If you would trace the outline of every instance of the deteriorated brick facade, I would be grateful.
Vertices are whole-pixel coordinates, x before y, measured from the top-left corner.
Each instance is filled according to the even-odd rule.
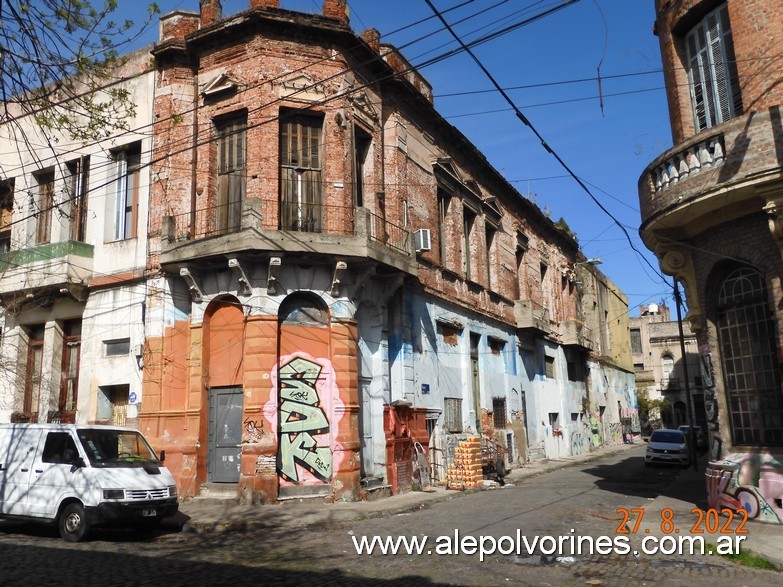
[[[222,19],[218,0],[206,0],[198,13],[178,11],[162,18],[161,40],[153,50],[157,72],[148,267],[156,294],[152,298],[142,429],[166,450],[184,495],[199,493],[211,482],[235,481],[242,501],[257,502],[314,495],[350,501],[388,484],[394,492],[410,489],[413,442],[428,445],[443,471],[448,463],[447,436],[484,430],[509,445],[509,461],[527,460],[528,442],[545,452],[548,433],[538,412],[563,412],[562,423],[585,408],[587,370],[605,367],[586,364],[589,352],[611,358],[609,368],[621,372],[608,387],[633,391],[626,327],[596,342],[581,334],[591,303],[609,289],[612,305],[625,300],[604,277],[586,270],[577,279],[574,263],[584,259],[574,239],[510,186],[465,137],[435,112],[430,85],[395,48],[382,44],[375,29],[357,36],[350,28],[346,1],[325,0],[320,16],[292,13],[273,1],[253,1],[246,12]],[[562,385],[551,372],[548,399],[537,404],[533,432],[525,431],[525,405],[519,390],[533,381],[546,356],[556,360],[561,382],[569,372],[582,374],[561,402]],[[241,411],[235,455],[224,451],[213,422],[231,414],[220,397]],[[593,409],[609,407],[604,429],[620,426],[613,389],[603,389]],[[291,151],[300,137],[309,137],[303,154]],[[494,406],[507,412],[497,420],[490,417]],[[495,421],[507,422],[505,430],[490,430]],[[636,408],[629,394],[622,410]]]

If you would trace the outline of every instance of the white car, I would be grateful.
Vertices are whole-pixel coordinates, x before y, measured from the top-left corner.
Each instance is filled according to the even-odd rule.
[[[646,451],[645,460],[645,466],[650,466],[657,463],[668,464],[676,464],[688,467],[690,463],[689,451],[686,437],[683,432],[679,430],[664,429],[654,430],[649,440]]]

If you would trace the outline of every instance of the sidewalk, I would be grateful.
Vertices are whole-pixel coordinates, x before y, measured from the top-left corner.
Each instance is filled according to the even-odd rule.
[[[460,498],[465,493],[440,487],[434,487],[425,491],[414,491],[373,501],[324,503],[313,501],[292,501],[267,505],[239,505],[234,502],[211,499],[194,499],[181,503],[179,514],[162,522],[164,526],[190,532],[220,532],[281,527],[307,527],[362,519],[384,517],[422,509],[433,503]],[[605,446],[584,455],[539,461],[517,467],[508,474],[505,481],[513,483],[566,467],[572,466],[628,450],[644,444],[639,441],[634,444],[627,445]]]
[[[776,566],[779,570],[783,570],[783,524],[773,524],[748,520],[744,527],[749,533],[742,535],[731,534],[728,530],[724,533],[716,532],[710,533],[706,532],[706,519],[699,520],[699,515],[691,512],[695,508],[707,510],[707,503],[705,469],[708,460],[704,456],[698,460],[698,470],[694,471],[692,467],[683,471],[665,493],[652,500],[644,507],[645,513],[636,533],[661,537],[667,534],[675,536],[696,536],[692,531],[694,526],[705,531],[703,535],[706,542],[717,545],[720,536],[743,536],[747,537],[741,543],[741,550],[760,556]],[[663,532],[661,527],[664,517],[663,510],[670,507],[672,514],[666,513],[666,517],[673,521],[674,529],[666,528],[672,532]],[[739,515],[730,526],[732,530],[739,526]],[[718,519],[721,527],[726,523],[727,518],[722,516]],[[632,527],[635,519],[628,524]],[[714,517],[710,524],[715,524]]]

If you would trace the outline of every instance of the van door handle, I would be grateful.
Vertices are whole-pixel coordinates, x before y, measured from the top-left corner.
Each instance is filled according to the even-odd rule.
[[[29,468],[22,468],[21,471],[24,472],[28,472],[29,470]]]
[[[43,473],[43,470],[40,470],[36,469],[35,472],[36,473],[38,474]]]

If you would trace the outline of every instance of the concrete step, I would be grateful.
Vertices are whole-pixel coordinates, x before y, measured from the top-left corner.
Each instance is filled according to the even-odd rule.
[[[234,483],[205,483],[201,485],[199,494],[194,498],[200,500],[233,501],[238,501],[238,484]]]

